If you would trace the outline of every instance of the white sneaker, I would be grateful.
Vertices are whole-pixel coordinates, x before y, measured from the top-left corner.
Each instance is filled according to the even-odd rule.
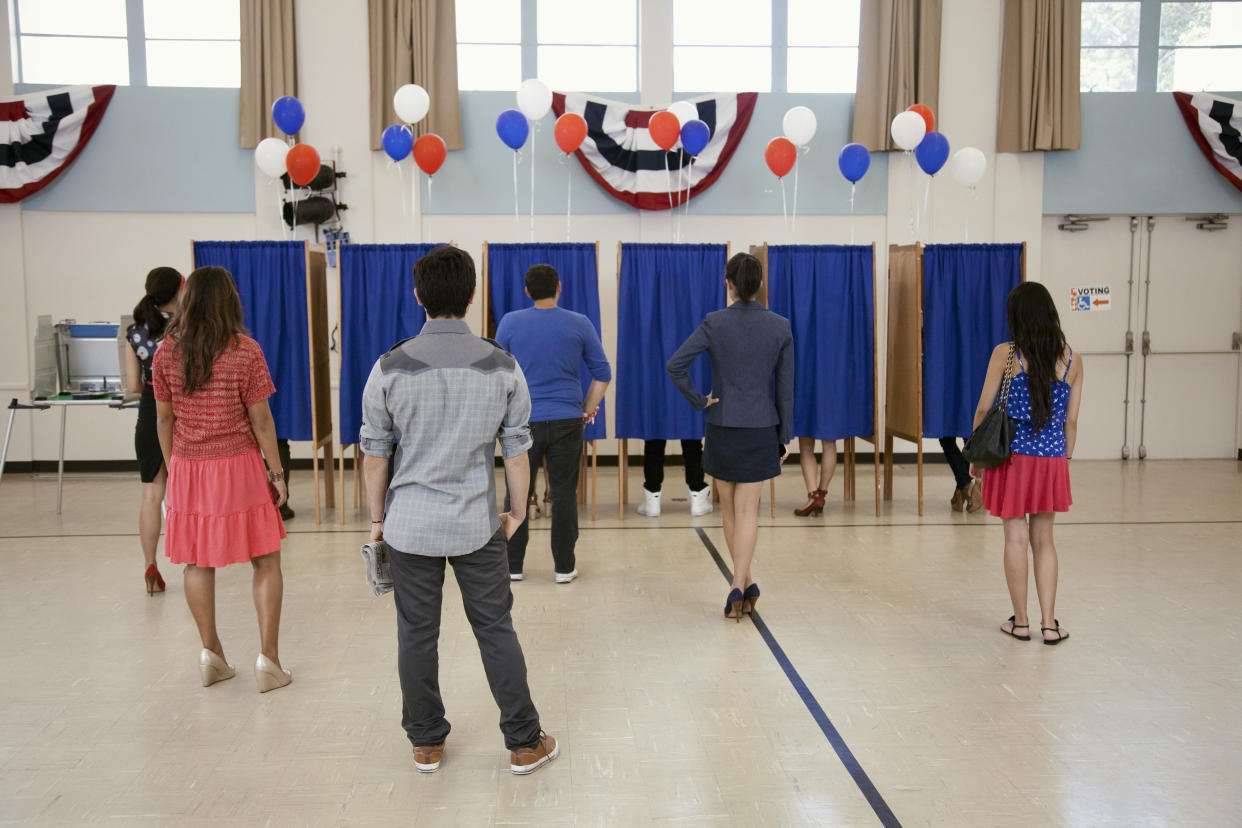
[[[647,490],[643,486],[644,502],[637,507],[637,512],[641,515],[652,517],[659,517],[661,513],[661,508],[660,503],[661,493],[657,492],[653,493]]]
[[[511,571],[510,576],[511,581],[522,581],[524,577],[522,573],[512,573]]]
[[[704,489],[698,492],[691,491],[689,494],[691,507],[691,516],[703,516],[712,513],[714,507],[711,501],[711,487],[709,483]]]
[[[575,567],[575,569],[568,573],[555,573],[555,582],[559,584],[567,584],[578,578],[578,573]]]

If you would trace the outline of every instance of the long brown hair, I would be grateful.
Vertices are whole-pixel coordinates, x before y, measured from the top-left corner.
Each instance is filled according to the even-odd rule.
[[[182,292],[179,310],[169,327],[167,336],[177,341],[183,373],[183,392],[188,395],[201,388],[210,380],[214,360],[236,343],[238,336],[244,334],[242,306],[232,276],[226,269],[216,266],[206,266],[194,270],[187,279]]]
[[[1059,378],[1055,368],[1067,349],[1067,342],[1062,330],[1054,301],[1045,286],[1037,282],[1024,282],[1015,287],[1007,297],[1007,317],[1011,338],[1021,355],[1025,358],[1033,427],[1040,430],[1050,418],[1052,383]]]

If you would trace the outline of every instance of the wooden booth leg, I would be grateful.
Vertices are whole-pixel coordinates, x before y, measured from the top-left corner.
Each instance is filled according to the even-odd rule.
[[[624,521],[627,499],[627,461],[628,439],[621,438],[618,445],[618,485],[619,519]]]
[[[875,499],[875,514],[877,518],[881,516],[881,487],[880,464],[880,453],[878,439],[877,437],[874,446],[873,461],[874,483],[873,492]]]
[[[341,506],[338,512],[338,522],[340,526],[345,526],[345,505],[346,501],[345,492],[345,482],[346,478],[344,466],[345,462],[346,448],[343,444],[340,448],[340,452],[338,460],[339,468],[339,498]]]
[[[884,446],[884,464],[883,497],[884,501],[891,501],[893,497],[893,460],[894,440],[892,434],[886,434]]]
[[[771,500],[770,511],[771,516],[774,520],[776,517],[776,484],[775,482],[776,478],[772,478],[770,481],[770,502]]]
[[[336,504],[336,498],[334,476],[334,440],[329,436],[324,444],[325,458],[324,469],[325,473],[326,495],[326,506],[329,508],[334,508]]]
[[[318,445],[313,444],[312,462],[313,476],[313,483],[315,494],[315,521],[316,525],[320,525],[322,520],[321,515],[320,475],[319,462],[320,462]]]
[[[917,466],[918,488],[918,515],[923,516],[924,512],[923,457],[923,443],[921,438],[918,441]]]
[[[579,482],[576,495],[579,505],[587,503],[587,488],[586,473],[589,449],[585,441],[579,458]]]
[[[353,468],[354,486],[354,507],[356,511],[361,508],[361,496],[363,487],[361,467],[362,465],[360,444],[354,444],[353,448],[354,470]]]
[[[591,493],[590,497],[591,513],[591,521],[596,521],[597,490],[598,453],[599,449],[597,439],[591,442],[591,453],[592,457],[591,468]]]

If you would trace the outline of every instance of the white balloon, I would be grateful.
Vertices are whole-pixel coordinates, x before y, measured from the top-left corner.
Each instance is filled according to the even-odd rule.
[[[402,122],[409,124],[413,124],[422,120],[429,110],[430,102],[428,94],[424,88],[416,84],[405,84],[399,88],[394,95],[393,102],[394,110]]]
[[[903,150],[913,150],[921,142],[927,131],[926,123],[922,116],[912,111],[903,111],[894,117],[890,131],[894,142]]]
[[[550,111],[552,100],[552,92],[548,86],[538,79],[529,79],[522,82],[516,94],[518,108],[528,120],[539,120]]]
[[[982,151],[973,147],[967,147],[957,151],[953,156],[950,165],[950,171],[955,180],[968,187],[973,187],[980,181],[985,173],[987,164],[986,157]]]
[[[286,172],[286,157],[290,148],[285,141],[272,137],[268,137],[259,142],[255,149],[255,163],[259,170],[271,178],[276,178]]]
[[[668,111],[672,113],[678,120],[680,125],[684,126],[689,121],[698,119],[698,111],[696,106],[688,101],[677,101],[668,107]]]
[[[797,106],[788,110],[784,117],[782,126],[785,137],[797,146],[802,146],[808,143],[816,132],[817,126],[817,120],[812,110],[804,106]]]

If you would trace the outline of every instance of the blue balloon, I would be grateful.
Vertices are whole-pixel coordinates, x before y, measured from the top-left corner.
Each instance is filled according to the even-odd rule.
[[[305,112],[303,106],[297,98],[290,96],[284,96],[277,99],[273,104],[271,110],[273,121],[280,130],[287,135],[294,135],[300,130],[305,121]]]
[[[695,119],[686,122],[681,129],[680,136],[683,148],[690,156],[697,156],[707,145],[711,136],[711,131],[707,124],[701,120]]]
[[[851,182],[856,182],[864,176],[869,168],[871,157],[866,147],[858,143],[849,143],[843,147],[839,154],[838,163],[841,172],[845,178]]]
[[[395,161],[401,161],[409,155],[413,146],[413,137],[409,130],[403,125],[394,124],[389,126],[383,131],[381,139],[383,148],[388,155]]]
[[[928,131],[915,150],[915,158],[921,168],[929,175],[935,175],[944,165],[949,158],[950,148],[947,138],[939,132]]]
[[[513,109],[503,111],[498,117],[496,123],[496,131],[501,140],[510,148],[516,151],[522,147],[526,141],[529,134],[529,125],[525,116],[521,111]]]

